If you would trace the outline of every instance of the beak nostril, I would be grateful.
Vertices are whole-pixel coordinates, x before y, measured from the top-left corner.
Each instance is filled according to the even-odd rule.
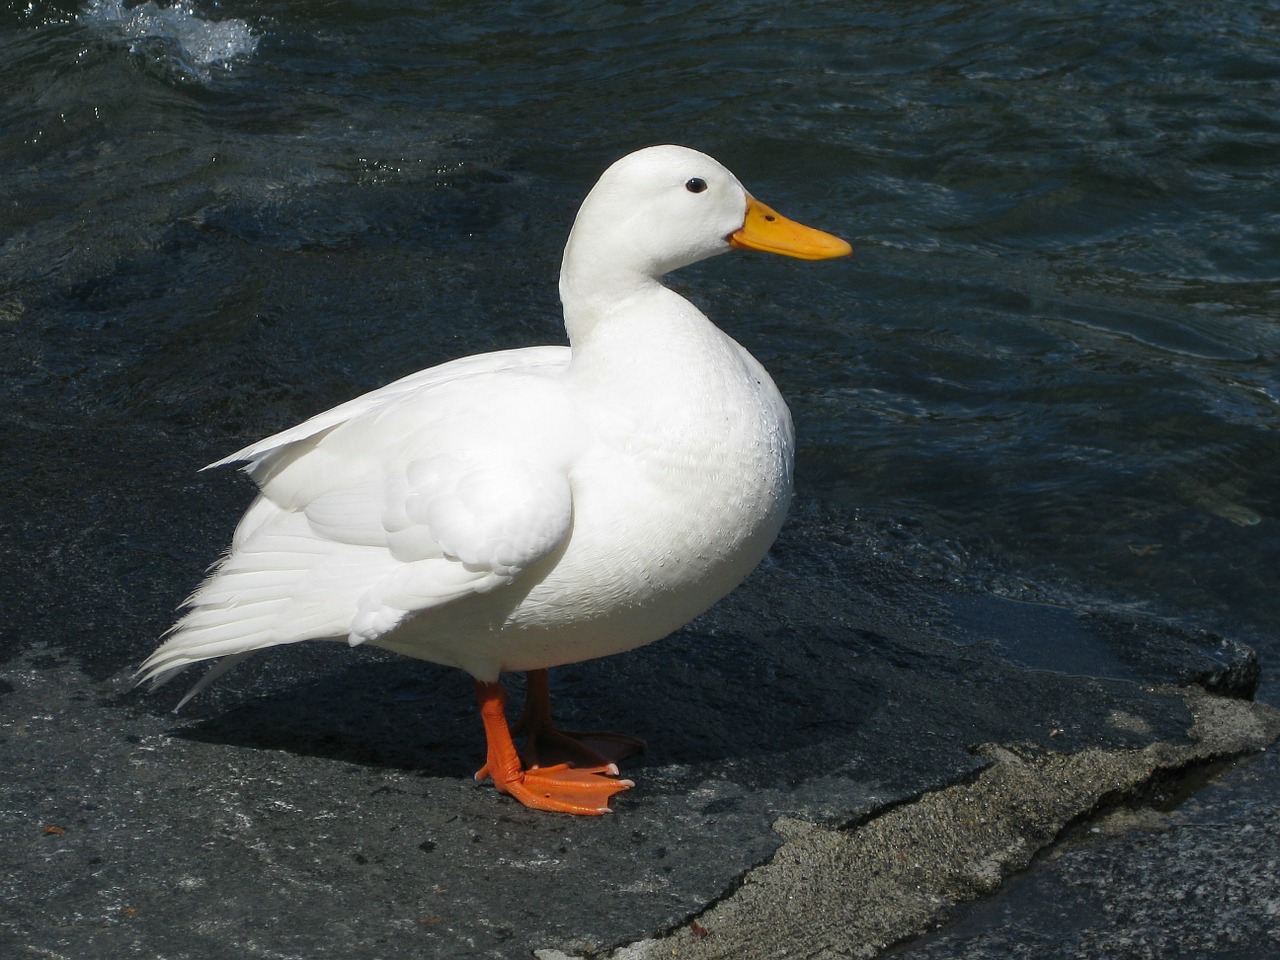
[[[743,226],[730,235],[730,246],[737,248],[754,249],[806,259],[827,259],[846,256],[852,253],[851,247],[837,237],[796,223],[749,195],[747,196],[747,210]]]

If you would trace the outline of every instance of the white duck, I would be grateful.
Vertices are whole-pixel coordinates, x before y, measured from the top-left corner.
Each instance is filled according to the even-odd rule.
[[[612,164],[583,202],[565,249],[559,288],[571,347],[532,347],[468,357],[418,372],[249,446],[211,466],[243,461],[261,491],[238,526],[228,555],[186,604],[189,609],[139,671],[159,682],[197,661],[226,657],[189,695],[254,650],[306,640],[347,640],[461,668],[474,677],[488,744],[486,765],[476,774],[532,808],[587,814],[605,813],[610,795],[632,786],[604,756],[552,727],[545,669],[629,650],[669,635],[736,587],[762,559],[781,527],[792,490],[793,433],[789,411],[765,368],[698,310],[659,281],[669,271],[742,246],[812,260],[848,255],[847,242],[787,220],[753,198],[724,166],[700,152],[669,145],[642,149]],[[505,717],[503,671],[530,671],[528,702],[520,724],[529,739],[522,763]],[[628,738],[589,733],[580,738],[620,757],[641,744]],[[578,762],[538,767],[538,743]]]

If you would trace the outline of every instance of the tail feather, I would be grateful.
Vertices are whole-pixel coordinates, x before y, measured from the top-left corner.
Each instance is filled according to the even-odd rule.
[[[255,650],[247,650],[240,653],[224,657],[208,669],[202,676],[179,701],[174,708],[175,712],[179,710],[191,699],[216,680],[253,654]],[[182,669],[178,667],[171,676],[175,675]],[[158,681],[157,685],[164,682],[165,678]]]
[[[334,545],[307,533],[305,516],[277,509],[270,517],[260,501],[253,507],[255,534],[228,555],[183,605],[186,610],[166,635],[163,643],[142,663],[138,671],[139,681],[159,686],[190,665],[204,660],[227,658],[210,670],[184,699],[183,703],[248,655],[270,646],[347,636],[363,577],[370,576],[371,551],[334,550]]]

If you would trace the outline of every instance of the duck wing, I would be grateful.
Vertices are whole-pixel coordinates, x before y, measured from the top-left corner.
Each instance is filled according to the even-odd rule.
[[[566,348],[537,348],[466,358],[403,379],[250,446],[219,463],[243,460],[261,492],[241,521],[227,555],[186,604],[188,610],[140,670],[147,679],[162,680],[194,662],[310,639],[345,639],[354,645],[380,638],[415,613],[509,584],[563,542],[572,525],[571,458],[580,436],[559,380],[569,358]]]

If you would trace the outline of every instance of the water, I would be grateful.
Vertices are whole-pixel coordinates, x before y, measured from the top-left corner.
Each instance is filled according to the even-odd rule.
[[[212,80],[214,67],[230,67],[238,60],[250,57],[256,49],[258,39],[246,21],[235,18],[215,20],[204,17],[188,2],[165,7],[149,2],[127,6],[123,0],[90,0],[77,19],[79,23],[110,42],[124,43],[134,56],[151,63],[170,66],[176,78],[205,82]]]
[[[224,539],[245,489],[191,471],[253,439],[419,367],[483,349],[562,340],[554,282],[561,246],[579,199],[611,159],[649,142],[681,142],[718,156],[765,202],[854,242],[853,262],[804,266],[750,257],[724,257],[679,273],[678,284],[768,365],[791,402],[799,431],[799,493],[864,521],[868,545],[1011,601],[1137,609],[1254,643],[1264,656],[1263,697],[1275,703],[1280,424],[1280,3],[714,3],[388,2],[143,4],[33,2],[0,15],[0,339],[6,521],[26,575],[47,578],[53,618],[84,623],[86,657],[113,671],[142,654],[212,551],[121,513],[120,489],[143,518],[150,498],[186,496],[205,543]],[[192,573],[160,587],[130,572],[129,555],[167,553]],[[123,608],[138,612],[129,649],[86,638]],[[88,590],[78,558],[113,550],[121,566]],[[1108,654],[1073,651],[1068,669],[1107,671]]]

